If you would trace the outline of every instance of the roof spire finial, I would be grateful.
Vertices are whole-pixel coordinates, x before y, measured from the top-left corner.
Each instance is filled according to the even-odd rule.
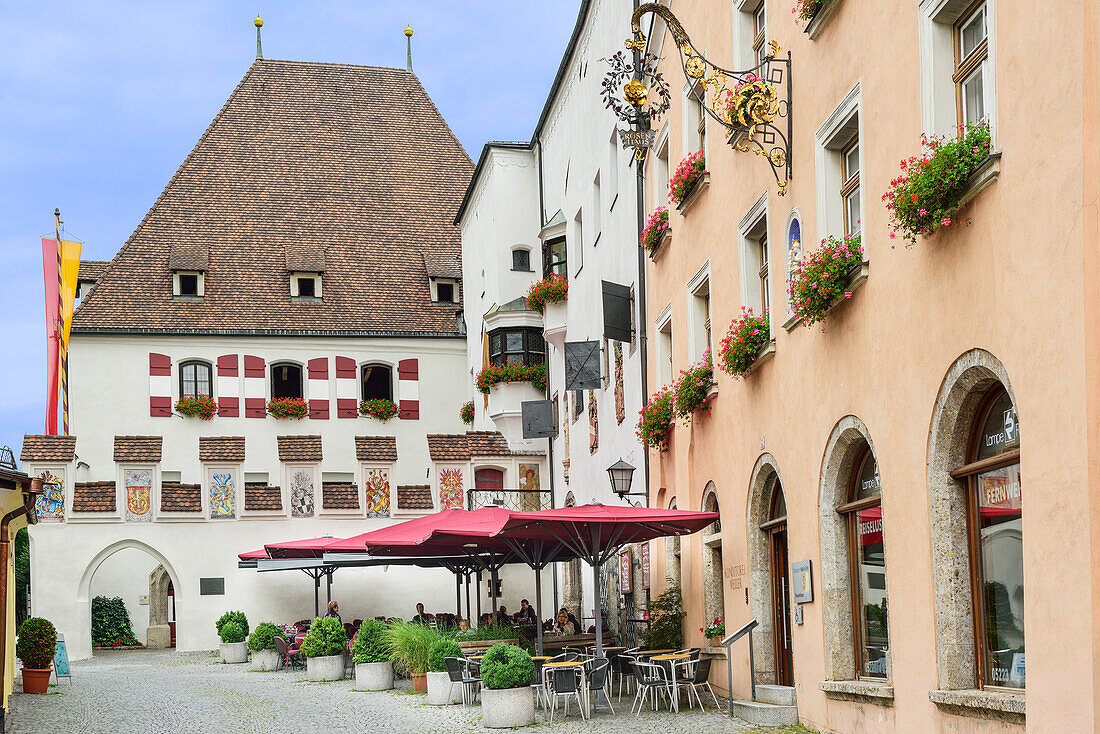
[[[254,20],[254,24],[256,28],[256,60],[262,60],[263,58],[261,42],[261,29],[263,25],[263,21],[261,17],[257,16]]]
[[[411,50],[411,38],[413,34],[413,29],[408,25],[404,31],[404,33],[407,39],[407,71],[413,72]]]

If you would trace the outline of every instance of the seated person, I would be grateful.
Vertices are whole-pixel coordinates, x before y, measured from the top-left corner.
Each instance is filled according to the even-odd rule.
[[[517,615],[518,617],[518,622],[521,624],[532,626],[537,623],[537,616],[534,609],[530,605],[528,599],[521,599],[521,608]]]
[[[425,613],[425,611],[423,603],[417,603],[416,608],[417,613],[411,621],[414,623],[425,624],[429,624],[431,620],[431,616]]]
[[[494,622],[499,625],[512,625],[512,620],[504,605],[500,605]]]
[[[578,634],[581,629],[581,624],[578,619],[574,616],[572,612],[568,611],[564,606],[559,611],[559,613],[565,613],[569,620],[578,631]]]
[[[468,632],[470,628],[468,620],[463,618],[458,621],[458,628],[460,633]]]
[[[482,614],[479,618],[479,626],[481,627],[488,626],[492,624],[493,620],[492,614],[488,612]]]
[[[553,629],[554,634],[562,636],[569,636],[578,634],[577,628],[569,619],[569,615],[564,611],[559,611],[556,619],[556,623]]]
[[[327,607],[327,611],[324,617],[333,617],[337,619],[337,621],[342,622],[339,613],[338,602],[334,600],[329,602]]]

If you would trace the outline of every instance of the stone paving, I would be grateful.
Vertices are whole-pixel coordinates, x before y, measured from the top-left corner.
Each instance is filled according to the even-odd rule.
[[[400,690],[376,693],[354,692],[351,680],[328,683],[308,683],[303,671],[247,672],[247,665],[226,665],[213,654],[152,651],[99,651],[92,660],[72,663],[72,684],[65,680],[42,696],[14,694],[9,710],[9,731],[23,734],[47,732],[96,732],[156,734],[162,732],[224,732],[266,734],[278,732],[383,732],[387,734],[423,734],[482,731],[479,706],[428,706],[422,697]],[[517,731],[555,731],[564,733],[603,732],[682,734],[719,734],[727,732],[771,733],[779,730],[757,727],[713,710],[684,710],[679,714],[647,712],[635,717],[629,713],[630,704],[625,695],[614,716],[601,709],[589,722],[582,721],[571,706],[569,719],[547,723],[540,711],[536,726]]]

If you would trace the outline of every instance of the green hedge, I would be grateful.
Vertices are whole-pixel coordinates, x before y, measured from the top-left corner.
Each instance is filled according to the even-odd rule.
[[[480,668],[483,684],[490,689],[506,689],[522,687],[530,684],[534,676],[534,665],[530,655],[519,647],[505,643],[498,643],[491,648],[482,659]]]
[[[132,646],[139,644],[133,632],[130,618],[123,599],[119,597],[110,598],[103,596],[93,597],[91,608],[92,623],[91,628],[93,646],[104,647]]]
[[[229,611],[222,615],[216,623],[217,634],[221,637],[224,625],[231,621],[236,622],[243,631],[244,636],[242,640],[249,635],[249,625],[246,617],[244,613],[239,611]]]
[[[257,627],[248,637],[248,649],[255,651],[275,648],[274,642],[275,636],[282,636],[282,630],[276,624],[269,622],[262,622]]]
[[[300,652],[307,657],[320,657],[337,655],[343,652],[347,639],[346,632],[341,622],[335,617],[316,618],[302,643]]]
[[[431,646],[429,652],[429,670],[433,672],[443,672],[447,669],[443,658],[450,657],[462,657],[462,649],[453,639],[446,638],[435,641]]]
[[[236,620],[229,620],[220,628],[219,635],[222,643],[229,644],[239,643],[245,641],[246,635],[244,630]]]
[[[384,662],[389,661],[392,651],[387,625],[379,620],[369,619],[362,622],[356,635],[352,649],[353,663],[371,663]]]

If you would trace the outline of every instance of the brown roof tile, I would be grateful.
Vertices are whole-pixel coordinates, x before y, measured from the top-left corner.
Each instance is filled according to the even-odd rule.
[[[178,482],[161,482],[161,512],[202,512],[201,484],[185,484]]]
[[[200,462],[242,462],[245,458],[245,438],[241,436],[204,436],[199,438],[199,456]]]
[[[116,508],[116,486],[114,481],[99,481],[95,482],[75,482],[74,487],[73,503],[72,512],[114,512]]]
[[[162,436],[119,436],[115,435],[114,440],[114,462],[160,462],[162,453]]]
[[[432,303],[422,251],[438,256],[452,269],[460,253],[460,232],[452,221],[472,172],[472,163],[415,75],[404,70],[339,64],[256,60],[75,314],[72,331],[136,329],[242,333],[299,331],[349,333],[460,334],[455,305]],[[198,242],[208,249],[204,298],[183,301],[172,296],[169,260]],[[307,302],[291,301],[287,268],[288,246],[307,246],[309,258],[324,257],[323,299]]]
[[[78,280],[82,282],[96,282],[106,269],[109,263],[108,261],[98,261],[90,260],[80,262],[78,274]]]
[[[286,270],[293,272],[325,272],[325,253],[323,247],[295,243],[286,245]]]
[[[172,271],[207,271],[209,262],[209,244],[202,242],[177,242],[170,244],[168,268]]]
[[[322,482],[322,509],[359,509],[358,488],[356,484],[339,482]]]
[[[506,439],[499,432],[479,431],[471,431],[464,434],[428,434],[427,439],[431,461],[466,461],[476,456],[510,456],[511,452]]]
[[[246,484],[244,492],[246,511],[282,510],[281,491],[280,486],[270,486],[262,484]]]
[[[357,461],[366,461],[392,462],[397,461],[397,449],[396,438],[391,436],[356,436],[355,441]]]
[[[399,486],[397,489],[397,509],[402,510],[433,510],[434,508],[430,485]]]
[[[307,461],[321,461],[323,457],[322,452],[322,439],[320,435],[290,435],[277,437],[279,460],[284,462]]]
[[[39,435],[29,434],[24,436],[21,454],[21,461],[26,462],[48,461],[71,462],[75,457],[76,436]]]

